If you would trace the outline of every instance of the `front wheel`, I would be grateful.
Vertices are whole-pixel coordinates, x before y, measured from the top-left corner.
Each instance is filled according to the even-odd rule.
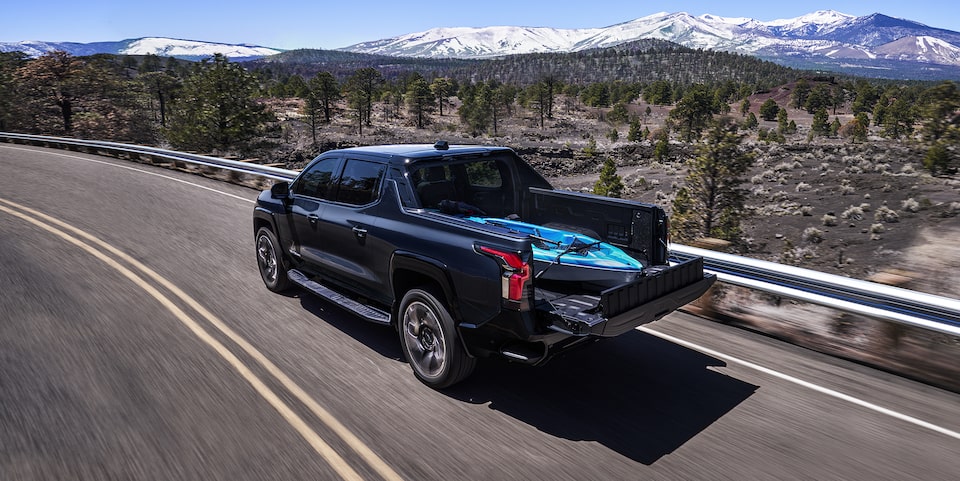
[[[460,342],[452,318],[444,304],[440,301],[442,297],[435,295],[430,288],[415,288],[407,292],[401,301],[399,327],[401,344],[404,354],[418,379],[434,389],[446,388],[468,377],[476,367],[476,359],[469,356]]]
[[[257,233],[255,242],[258,268],[265,286],[270,290],[274,292],[282,292],[290,288],[291,284],[287,276],[288,269],[285,261],[279,248],[279,243],[276,237],[272,231],[265,227],[261,227]]]

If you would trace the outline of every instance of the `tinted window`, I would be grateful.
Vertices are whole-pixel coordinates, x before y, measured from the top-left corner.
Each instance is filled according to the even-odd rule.
[[[346,164],[340,182],[336,201],[359,206],[370,203],[378,198],[381,179],[385,170],[385,166],[379,163],[360,160],[350,159]]]
[[[466,165],[466,169],[469,185],[477,187],[497,188],[502,186],[502,180],[500,171],[495,161],[483,161],[473,162]]]
[[[336,182],[335,176],[341,163],[341,158],[326,158],[310,166],[308,170],[302,174],[293,187],[293,192],[296,194],[325,199],[330,199],[333,192],[333,187]]]

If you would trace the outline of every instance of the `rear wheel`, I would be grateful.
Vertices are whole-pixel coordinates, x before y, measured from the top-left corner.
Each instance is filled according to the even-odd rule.
[[[257,233],[255,242],[258,267],[263,281],[266,287],[273,292],[282,292],[290,288],[291,283],[287,276],[288,267],[279,248],[279,243],[276,237],[272,231],[265,227],[261,227]]]
[[[469,356],[462,345],[449,312],[439,296],[429,288],[422,287],[409,290],[401,300],[399,327],[402,349],[417,378],[432,388],[441,389],[452,385],[468,377],[473,371],[476,365],[476,359]]]

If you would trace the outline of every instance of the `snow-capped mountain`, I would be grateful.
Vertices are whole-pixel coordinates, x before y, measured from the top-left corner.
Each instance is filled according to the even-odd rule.
[[[662,12],[604,28],[568,29],[531,27],[441,28],[348,46],[345,51],[395,56],[447,58],[485,58],[516,54],[548,52],[571,52],[612,46],[639,39],[663,39],[689,47],[744,53],[784,63],[827,60],[890,60],[960,66],[956,53],[960,48],[960,33],[878,14],[857,17],[826,9],[795,18],[763,22],[752,18],[733,18],[710,15],[693,16],[683,12],[673,13]]]
[[[352,45],[341,50],[380,55],[419,57],[478,58],[527,53],[562,52],[570,51],[572,46],[581,39],[592,34],[600,32],[604,29],[555,29],[551,28],[495,26],[479,28],[464,27],[431,29],[427,31]]]
[[[247,59],[263,57],[280,53],[280,50],[260,46],[228,44],[156,37],[147,37],[116,42],[83,43],[30,41],[22,42],[0,43],[0,52],[22,51],[32,58],[54,50],[62,50],[76,56],[83,56],[104,53],[124,55],[143,55],[150,54],[194,60],[211,57],[217,52],[233,59]]]

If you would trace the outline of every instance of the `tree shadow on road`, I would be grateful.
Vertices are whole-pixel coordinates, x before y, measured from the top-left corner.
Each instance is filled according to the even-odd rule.
[[[546,433],[574,441],[595,441],[633,460],[649,465],[680,447],[752,395],[758,387],[709,369],[726,366],[723,361],[666,341],[652,335],[636,331],[571,353],[544,366],[531,368],[503,362],[485,361],[473,377],[447,391],[448,395],[467,402],[484,404],[528,424]]]

